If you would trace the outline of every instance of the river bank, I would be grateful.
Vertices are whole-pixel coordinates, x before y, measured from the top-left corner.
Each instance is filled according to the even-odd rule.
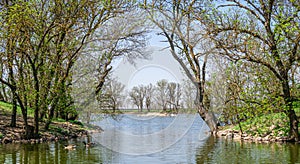
[[[163,112],[165,113],[161,112],[149,112],[147,113],[132,113],[130,114],[135,114],[139,117],[157,117],[155,116],[162,117],[170,116],[173,117],[177,115],[173,113],[171,113]]]
[[[10,119],[11,121],[10,115],[5,114],[0,111],[0,144],[15,143],[30,143],[35,144],[33,143],[51,142],[55,141],[73,139],[71,138],[85,137],[92,131],[101,131],[101,128],[97,127],[94,127],[90,125],[86,125],[86,126],[81,123],[77,121],[72,122],[68,122],[63,120],[59,120],[53,121],[50,125],[50,126],[49,130],[45,131],[42,127],[44,126],[44,122],[40,122],[40,127],[41,127],[40,133],[40,137],[37,139],[31,139],[27,140],[22,137],[24,135],[25,131],[23,124],[23,120],[22,117],[18,116],[17,118],[17,122],[16,127],[10,127]],[[33,123],[33,118],[29,118],[28,122],[31,124]]]
[[[272,132],[268,134],[262,135],[253,135],[245,133],[246,132],[242,133],[238,130],[235,130],[233,126],[225,126],[227,127],[223,127],[219,130],[218,131],[216,135],[218,137],[227,139],[231,140],[240,141],[252,142],[259,143],[264,143],[277,142],[281,143],[282,142],[294,142],[287,136],[283,136],[283,133],[278,134],[276,135],[273,133]],[[270,127],[271,130],[274,127]],[[300,143],[299,141],[298,143]]]

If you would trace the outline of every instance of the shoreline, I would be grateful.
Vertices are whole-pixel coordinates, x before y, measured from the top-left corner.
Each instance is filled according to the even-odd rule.
[[[0,144],[19,143],[24,144],[28,144],[28,143],[32,144],[50,142],[64,141],[66,140],[84,137],[87,137],[90,133],[97,132],[101,132],[102,130],[101,128],[96,126],[90,125],[84,125],[80,122],[76,123],[72,123],[67,121],[54,121],[50,124],[50,128],[46,131],[41,129],[39,138],[35,139],[25,139],[21,137],[25,134],[25,130],[23,126],[23,121],[21,117],[19,115],[17,118],[17,123],[16,127],[11,127],[9,126],[10,122],[10,116],[3,114],[0,113]],[[30,125],[32,122],[32,118],[29,119]],[[43,127],[43,123],[42,121],[40,127]]]
[[[219,129],[215,135],[217,137],[223,138],[229,140],[238,141],[242,141],[254,143],[284,143],[288,142],[300,143],[299,141],[297,142],[290,139],[286,136],[276,136],[272,134],[273,133],[263,136],[253,136],[249,134],[245,133],[241,134],[241,132],[237,130],[233,130],[232,128],[228,128],[224,129]]]
[[[163,117],[172,116],[176,116],[176,114],[171,113],[167,113],[153,112],[149,112],[147,113],[137,113],[136,115],[139,117],[145,117],[154,116]]]

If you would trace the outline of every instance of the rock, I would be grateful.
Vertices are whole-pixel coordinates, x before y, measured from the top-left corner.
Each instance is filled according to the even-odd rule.
[[[270,136],[268,135],[262,139],[264,140],[262,141],[269,141],[270,140]]]
[[[12,143],[20,143],[20,140],[16,140]]]
[[[264,139],[262,137],[258,137],[257,136],[256,141],[262,141]]]
[[[271,131],[275,129],[276,127],[274,124],[270,126],[269,129]]]
[[[20,140],[21,139],[21,135],[19,133],[15,133],[14,135],[13,133],[13,139],[16,140]]]
[[[247,137],[249,136],[245,133],[244,133],[240,136],[243,137]]]
[[[288,141],[290,139],[286,136],[282,137],[281,136],[282,141]]]
[[[241,131],[236,130],[232,131],[235,133],[239,133]]]
[[[278,141],[282,141],[282,138],[280,137],[276,137],[275,140]]]
[[[36,143],[35,139],[31,139],[30,142],[31,144],[35,144]]]
[[[233,139],[234,136],[233,133],[229,133],[226,135],[226,139]]]
[[[282,132],[281,130],[278,134],[279,136],[283,136],[284,134],[283,130]]]
[[[4,144],[11,143],[12,141],[12,139],[8,137],[4,137],[2,140],[3,145]]]
[[[243,140],[252,140],[252,138],[248,136],[246,137],[244,137]]]
[[[234,140],[241,140],[242,139],[241,135],[235,134],[234,136]]]

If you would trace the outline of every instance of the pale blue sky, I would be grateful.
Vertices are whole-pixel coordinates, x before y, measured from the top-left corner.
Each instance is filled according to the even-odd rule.
[[[148,65],[138,69],[136,72],[134,72],[129,80],[128,84],[128,88],[131,88],[140,84],[147,85],[151,83],[155,85],[157,81],[164,79],[168,80],[170,82],[175,82],[180,83],[180,79],[177,79],[176,75],[172,71],[167,68],[160,65]]]
[[[113,74],[119,79],[119,81],[126,85],[127,90],[133,88],[131,87],[137,86],[141,84],[146,85],[151,83],[155,85],[157,81],[164,79],[168,80],[170,82],[174,82],[181,83],[182,79],[186,79],[186,75],[182,72],[181,67],[179,64],[172,56],[169,49],[165,49],[169,45],[165,42],[160,42],[166,39],[161,36],[157,36],[155,32],[150,33],[151,40],[150,38],[149,43],[148,49],[151,49],[152,53],[151,56],[151,60],[142,60],[136,61],[136,65],[133,65],[125,61],[121,61],[115,69]]]

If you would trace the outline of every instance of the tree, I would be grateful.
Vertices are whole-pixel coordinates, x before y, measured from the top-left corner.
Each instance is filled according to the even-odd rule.
[[[13,1],[1,7],[1,13],[3,21],[2,24],[1,41],[4,51],[0,57],[10,59],[6,61],[7,66],[13,63],[13,75],[16,80],[14,84],[11,77],[2,76],[0,82],[6,85],[12,90],[14,98],[18,103],[22,111],[26,131],[25,138],[37,138],[39,130],[39,117],[45,115],[41,113],[46,113],[48,116],[44,129],[48,129],[50,123],[58,106],[64,98],[69,97],[64,93],[68,93],[72,74],[71,70],[81,51],[84,47],[88,39],[95,30],[99,28],[100,24],[110,18],[114,9],[117,4],[104,2],[81,0],[83,1],[67,1],[69,2],[57,1],[53,2],[47,1]],[[27,110],[30,106],[34,111],[34,134],[31,127],[27,121]],[[9,67],[5,67],[8,71]]]
[[[156,100],[158,104],[162,107],[163,112],[166,112],[167,108],[167,95],[168,89],[167,91],[168,81],[164,79],[163,80],[157,81],[156,86]]]
[[[158,34],[165,37],[169,46],[171,53],[181,66],[190,80],[191,80],[197,89],[197,94],[195,100],[196,106],[200,115],[210,128],[211,131],[217,131],[217,124],[215,116],[211,111],[204,106],[203,101],[205,91],[206,65],[208,57],[208,54],[210,54],[209,50],[203,47],[206,38],[201,30],[202,26],[200,22],[195,17],[196,13],[202,13],[203,3],[205,2],[192,0],[190,1],[159,0],[157,1],[145,2],[143,7],[147,12],[151,20],[162,32]],[[203,51],[207,50],[207,52]]]
[[[114,113],[121,107],[124,102],[125,97],[124,92],[125,85],[119,82],[115,79],[109,79],[107,83],[105,84],[103,89],[102,90],[101,94],[98,95],[98,101],[101,109],[105,110],[106,111],[112,109],[113,114]]]
[[[181,89],[180,84],[178,84],[174,82],[169,82],[167,86],[167,95],[168,93],[167,98],[168,96],[167,102],[169,105],[169,109],[170,109],[175,113],[179,112],[178,111],[178,109],[180,105],[181,93]]]
[[[150,85],[147,85],[145,89],[146,89],[145,102],[146,107],[148,112],[150,112],[150,109],[153,102],[154,87],[152,84],[148,84]]]
[[[145,50],[146,42],[147,38],[146,35],[148,31],[145,25],[145,18],[144,13],[140,12],[133,1],[118,1],[117,11],[112,18],[102,23],[100,28],[94,34],[92,38],[88,43],[86,48],[75,64],[74,75],[75,82],[73,86],[73,95],[76,100],[76,104],[79,110],[86,112],[88,116],[91,111],[95,112],[95,105],[100,103],[98,101],[103,101],[98,98],[111,74],[113,69],[120,60],[125,60],[134,63],[135,59],[143,58],[147,58],[147,54]],[[88,85],[86,82],[88,80]]]
[[[184,107],[188,109],[188,110],[195,109],[195,105],[194,101],[197,93],[196,94],[197,88],[196,90],[195,84],[194,86],[190,80],[184,80],[182,85],[182,100],[184,103]]]
[[[218,10],[211,10],[211,14],[203,17],[199,16],[198,19],[205,25],[209,35],[220,52],[222,54],[234,60],[243,60],[249,62],[255,63],[262,67],[268,69],[269,73],[273,75],[281,86],[280,96],[283,98],[286,108],[281,110],[286,114],[289,119],[289,126],[290,130],[289,134],[292,139],[299,141],[298,120],[292,105],[294,101],[293,96],[290,72],[296,67],[300,60],[299,45],[300,38],[299,15],[299,1],[284,1],[284,2],[272,0],[264,1],[238,1],[234,0],[224,3],[220,3],[216,6]]]
[[[98,69],[97,67],[98,75],[98,83],[95,90],[96,94],[98,94],[105,82],[106,78],[112,69],[112,65],[115,60],[126,59],[131,63],[134,63],[134,60],[139,59],[147,59],[147,53],[145,50],[147,39],[146,35],[148,32],[148,27],[144,25],[146,24],[146,19],[145,15],[141,11],[136,8],[135,4],[129,5],[124,9],[123,8],[123,13],[115,17],[104,23],[102,28],[96,32],[94,36],[93,41],[89,46],[90,48],[87,52],[95,54],[98,58]]]
[[[130,97],[134,104],[137,105],[138,108],[141,113],[143,110],[144,105],[145,101],[146,94],[147,90],[146,91],[146,86],[142,85],[137,86],[133,87],[129,94]]]
[[[135,87],[133,87],[129,93],[130,98],[133,104],[137,106],[137,107],[140,112],[141,106],[140,108],[139,93],[139,89],[136,85]]]

